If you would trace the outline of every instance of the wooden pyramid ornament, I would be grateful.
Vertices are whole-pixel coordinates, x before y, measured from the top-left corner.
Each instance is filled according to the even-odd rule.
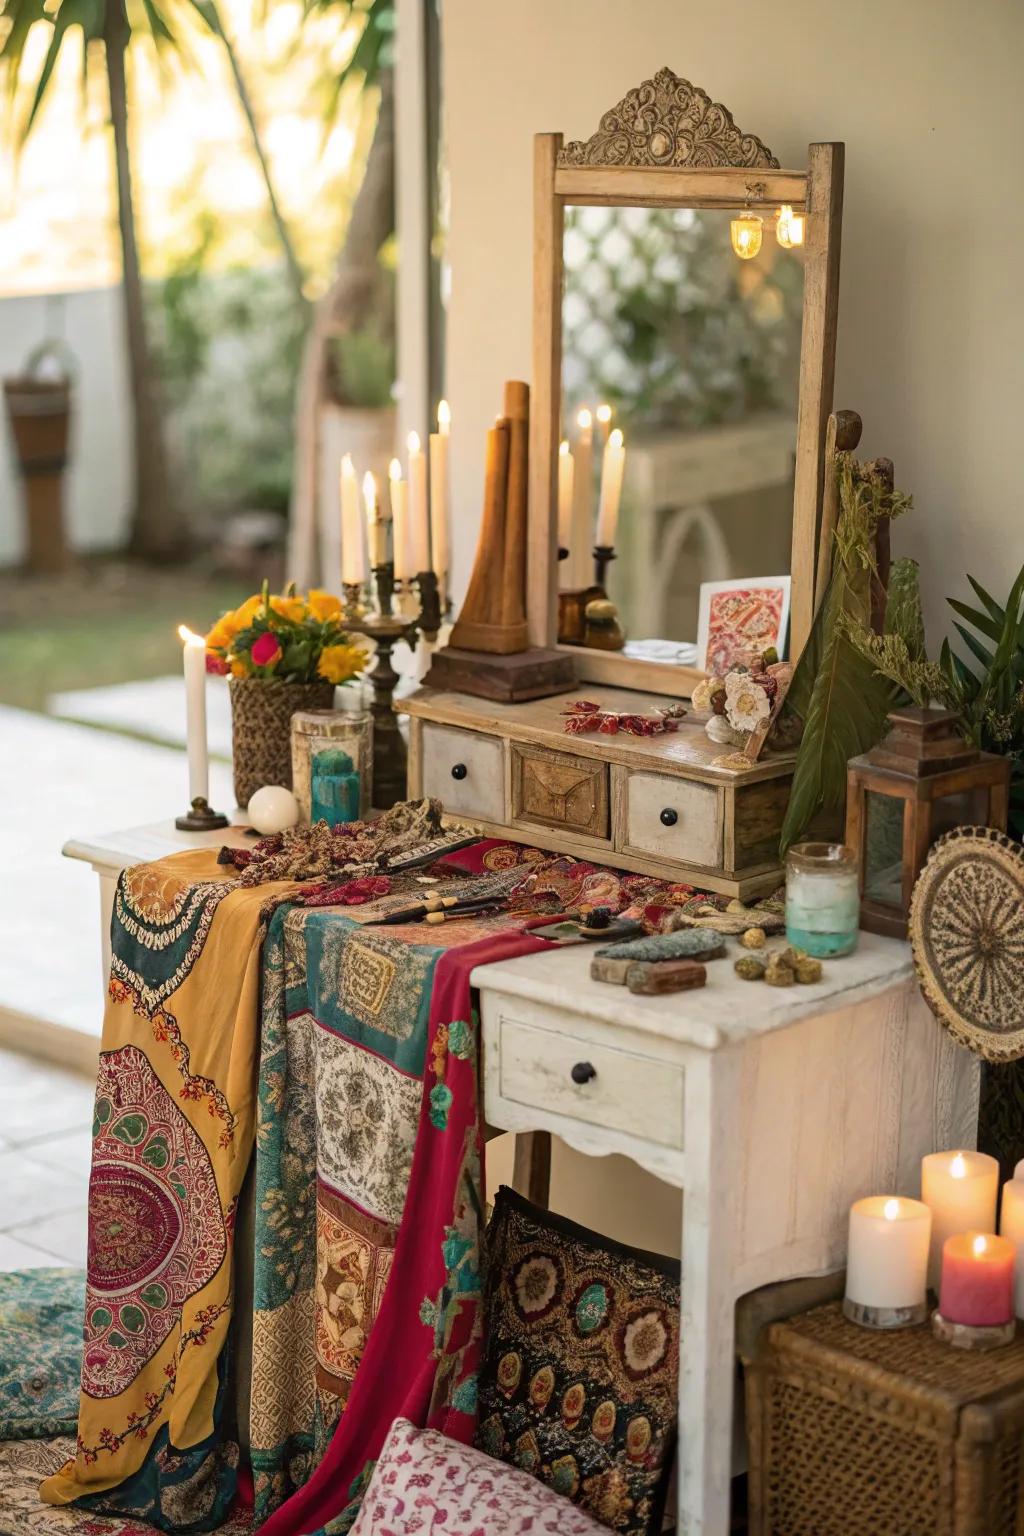
[[[449,645],[436,653],[425,684],[509,702],[552,695],[572,686],[575,676],[572,658],[560,652],[530,648],[526,608],[529,442],[529,385],[512,379],[505,384],[503,413],[488,432],[482,522],[474,566],[461,611],[453,626]]]

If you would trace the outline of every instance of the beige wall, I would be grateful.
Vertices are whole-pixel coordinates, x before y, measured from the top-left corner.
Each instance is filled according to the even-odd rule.
[[[763,137],[784,165],[802,165],[809,140],[845,140],[847,167],[836,403],[859,410],[865,421],[864,453],[894,458],[899,486],[913,491],[918,507],[896,535],[897,549],[920,559],[933,644],[945,622],[942,597],[965,592],[966,569],[1002,595],[1024,555],[1024,506],[1020,474],[1024,314],[1020,283],[1024,245],[1024,121],[1018,91],[1024,59],[1024,8],[1015,0],[785,0],[766,5],[743,0],[444,0],[446,135],[451,184],[450,254],[452,273],[447,389],[452,403],[456,587],[466,578],[476,545],[485,429],[499,408],[504,378],[530,376],[531,256],[531,135],[543,129],[585,139],[624,92],[667,64],[731,107],[740,126]],[[678,1244],[679,1198],[618,1159],[590,1164],[563,1147],[555,1158],[554,1204],[627,1240],[671,1250]],[[497,1143],[491,1177],[508,1177],[507,1147]]]
[[[454,413],[456,583],[471,565],[479,510],[484,430],[499,408],[502,379],[530,376],[531,134],[546,129],[585,139],[624,92],[667,64],[729,106],[741,127],[762,136],[784,165],[802,165],[809,140],[845,140],[847,166],[836,404],[857,409],[865,420],[864,452],[892,456],[900,486],[914,492],[917,509],[896,536],[897,550],[920,558],[931,632],[940,637],[945,595],[968,595],[962,575],[967,569],[1003,596],[1024,556],[1024,507],[1020,470],[1024,313],[1021,280],[1024,239],[1024,111],[1019,103],[1024,54],[1024,7],[1016,0],[781,0],[704,0],[444,0],[446,132],[451,184],[451,298],[447,387]]]

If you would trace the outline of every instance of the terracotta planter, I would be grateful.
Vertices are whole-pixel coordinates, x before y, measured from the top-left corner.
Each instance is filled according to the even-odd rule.
[[[70,380],[49,381],[26,376],[3,380],[7,412],[25,488],[27,531],[27,566],[35,572],[52,573],[64,569],[69,561],[63,519],[63,475],[66,464],[71,410]]]
[[[292,788],[291,744],[291,718],[294,712],[333,708],[335,685],[326,682],[296,683],[270,679],[230,678],[234,794],[239,806],[245,807],[256,790],[269,784]]]

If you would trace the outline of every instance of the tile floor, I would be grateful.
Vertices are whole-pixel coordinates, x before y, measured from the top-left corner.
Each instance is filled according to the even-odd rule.
[[[87,1201],[94,1083],[88,1078],[11,1051],[0,1049],[0,1270],[59,1265],[84,1266],[86,1257]]]

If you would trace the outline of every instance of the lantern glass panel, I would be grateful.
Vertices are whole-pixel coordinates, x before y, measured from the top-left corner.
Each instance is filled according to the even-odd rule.
[[[864,898],[899,909],[902,901],[904,799],[869,790],[865,792],[864,885]]]
[[[931,832],[932,840],[958,826],[975,824],[982,825],[987,824],[987,788],[964,790],[955,794],[941,796],[933,802],[932,809]]]

